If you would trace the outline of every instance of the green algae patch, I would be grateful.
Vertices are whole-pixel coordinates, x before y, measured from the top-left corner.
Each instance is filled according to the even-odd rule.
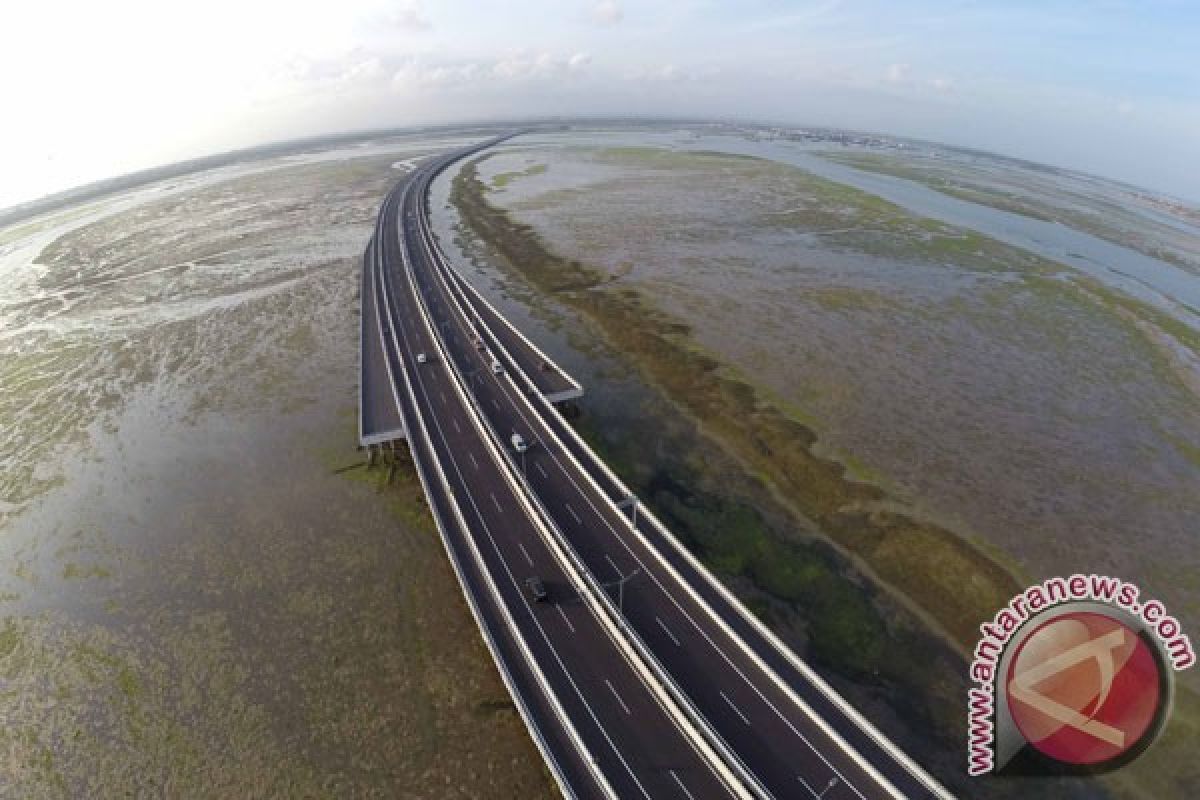
[[[106,578],[111,577],[111,572],[108,568],[98,565],[93,564],[89,565],[82,565],[75,562],[68,562],[63,567],[62,572],[62,576],[64,580],[98,578]]]
[[[12,618],[6,618],[0,631],[0,663],[7,663],[5,660],[15,651],[20,642],[20,632],[18,626],[18,621]]]
[[[547,165],[543,164],[536,164],[530,166],[523,170],[500,173],[493,177],[491,183],[491,188],[497,190],[502,190],[514,180],[524,177],[530,177],[543,174],[547,171]]]
[[[711,493],[679,486],[668,489],[666,476],[660,476],[650,501],[668,524],[681,535],[685,544],[719,573],[746,578],[771,598],[805,610],[811,656],[850,674],[861,676],[876,674],[884,667],[883,658],[889,637],[885,625],[872,606],[870,598],[838,575],[834,564],[816,548],[779,538],[757,510],[745,503],[726,501]],[[763,605],[761,614],[770,620],[769,606]]]

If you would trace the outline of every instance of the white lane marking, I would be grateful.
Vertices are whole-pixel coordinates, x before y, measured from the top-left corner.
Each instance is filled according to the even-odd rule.
[[[570,514],[577,524],[582,524],[582,521],[569,503],[565,503],[564,505],[566,509]]]
[[[498,410],[500,409],[498,402],[495,398],[492,398],[492,403],[495,409]]]
[[[813,797],[819,799],[820,795],[807,783],[803,777],[797,775],[797,778]]]
[[[573,625],[568,618],[563,610],[562,606],[556,605],[555,607],[558,611],[567,626],[572,634],[576,633]]]
[[[694,796],[687,788],[674,770],[668,770],[669,773],[687,797],[691,800],[695,800]]]
[[[447,402],[446,397],[444,391],[440,393],[440,397],[442,405],[446,405]]]
[[[541,464],[535,461],[535,466],[544,479],[548,478],[547,474]]]
[[[495,495],[493,491],[490,495],[493,502],[499,512],[503,513],[503,509],[500,504]]]
[[[479,469],[479,465],[475,457],[472,452],[468,452],[468,456],[474,468],[477,470]]]
[[[625,703],[609,679],[605,679],[606,684],[627,715],[631,715],[631,711]]]
[[[452,422],[454,426],[456,431],[460,434],[461,434],[461,429],[456,418],[452,418]]]
[[[656,621],[662,629],[677,647],[681,646],[680,642],[667,626],[660,618],[656,616]]]
[[[532,559],[528,553],[523,543],[518,542],[518,546],[527,562],[530,566],[534,565]]]
[[[720,695],[729,706],[742,720],[747,726],[752,725],[750,721],[737,707],[723,691],[720,691]]]
[[[605,558],[619,578],[623,578],[625,576],[622,572],[617,566],[610,556],[606,552]]]

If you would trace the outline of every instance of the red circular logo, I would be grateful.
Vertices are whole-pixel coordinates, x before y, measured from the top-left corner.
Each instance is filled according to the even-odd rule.
[[[1164,697],[1162,669],[1159,659],[1139,634],[1120,621],[1103,613],[1078,611],[1062,614],[1042,624],[1023,640],[1010,662],[1006,682],[1008,707],[1013,721],[1026,741],[1044,755],[1071,765],[1098,765],[1120,758],[1155,734]]]

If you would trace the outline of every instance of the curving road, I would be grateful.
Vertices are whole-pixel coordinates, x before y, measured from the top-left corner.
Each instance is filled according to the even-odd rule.
[[[400,251],[402,244],[394,226],[398,209],[411,184],[405,182],[386,199],[368,258],[364,304],[374,303],[395,399],[405,421],[410,447],[446,545],[473,610],[486,621],[485,635],[527,722],[565,793],[579,797],[735,797],[740,796],[681,726],[589,603],[580,599],[503,461],[482,434],[471,402],[457,384],[449,366],[438,353],[438,340],[424,315]],[[549,602],[534,603],[523,582],[531,575],[542,577],[550,592]]]
[[[414,459],[445,472],[464,511],[462,537],[472,539],[501,594],[496,605],[506,604],[543,646],[532,658],[551,665],[547,696],[574,698],[570,710],[560,697],[560,715],[525,714],[537,740],[548,729],[578,727],[577,747],[547,754],[547,758],[581,762],[608,755],[603,767],[591,770],[593,786],[555,772],[570,794],[658,797],[949,798],[942,788],[860,716],[737,602],[632,495],[570,428],[549,402],[553,381],[574,383],[449,267],[428,225],[427,188],[435,175],[451,163],[504,139],[429,160],[409,175],[384,202],[372,252],[387,315],[398,323],[395,336],[382,338],[413,388],[413,404],[401,414],[408,423],[416,417],[434,431],[428,452],[413,446]],[[539,574],[552,589],[548,603],[530,603],[519,578]],[[515,453],[509,441],[515,431],[532,445],[525,453]]]

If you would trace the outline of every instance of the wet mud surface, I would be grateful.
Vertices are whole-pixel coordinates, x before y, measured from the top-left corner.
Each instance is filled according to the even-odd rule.
[[[0,789],[3,797],[551,797],[551,782],[478,636],[409,467],[401,464],[391,485],[355,451],[359,265],[379,201],[411,159],[444,143],[401,141],[365,157],[360,150],[273,163],[139,192],[3,238],[4,291],[0,301],[0,398],[4,467],[0,490],[0,749],[6,754]]]

